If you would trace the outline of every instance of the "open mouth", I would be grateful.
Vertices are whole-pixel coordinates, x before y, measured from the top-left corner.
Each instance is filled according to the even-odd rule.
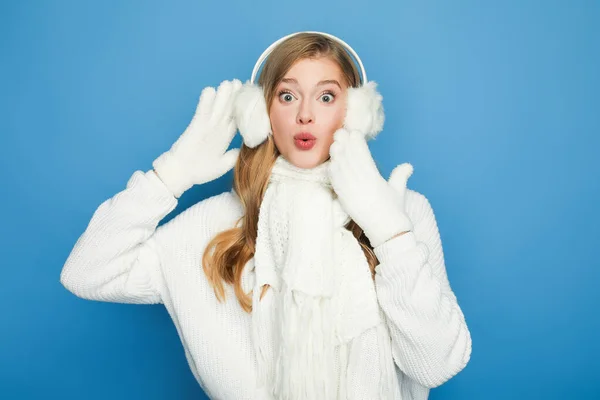
[[[295,138],[294,143],[297,148],[301,150],[309,150],[315,145],[316,141],[316,139],[296,139]]]

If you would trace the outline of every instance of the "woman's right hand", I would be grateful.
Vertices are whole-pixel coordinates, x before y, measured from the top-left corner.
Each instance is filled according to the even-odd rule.
[[[242,85],[241,81],[235,79],[231,81],[223,81],[216,90],[212,87],[207,87],[202,90],[195,114],[191,122],[185,131],[169,150],[159,156],[153,163],[154,170],[177,199],[187,190],[195,184],[202,184],[217,179],[233,168],[239,155],[239,149],[232,149],[226,152],[237,130],[236,124],[232,114],[233,104],[236,94]]]

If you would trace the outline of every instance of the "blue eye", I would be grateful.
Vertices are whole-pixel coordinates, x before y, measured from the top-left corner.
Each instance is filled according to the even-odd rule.
[[[325,93],[321,98],[326,97],[331,97],[331,99],[324,102],[326,103],[330,103],[332,102],[334,97],[336,97],[332,95],[334,94],[329,93]]]
[[[325,92],[321,97],[321,98],[328,97],[331,99],[323,102],[327,103],[331,103],[335,98],[335,95],[331,92]]]
[[[278,97],[284,102],[288,103],[292,101],[296,97],[289,91],[290,90],[284,89],[277,93]],[[325,98],[324,103],[330,103],[334,101],[336,96],[333,92],[327,91],[329,92],[326,92],[321,95],[321,99]]]
[[[283,96],[283,98],[286,99],[282,101],[286,102],[290,102],[294,97],[289,91],[285,90],[281,90],[278,94],[279,98],[282,99],[282,94],[286,96]]]

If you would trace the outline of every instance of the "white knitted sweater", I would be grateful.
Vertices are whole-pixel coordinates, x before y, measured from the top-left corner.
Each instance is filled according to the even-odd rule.
[[[175,208],[178,201],[153,171],[138,171],[133,173],[124,190],[102,203],[95,212],[86,229],[76,243],[61,272],[60,281],[68,290],[81,298],[100,301],[142,304],[164,304],[178,331],[190,368],[202,388],[211,399],[237,400],[246,399],[268,399],[264,392],[256,387],[256,366],[251,333],[251,315],[242,310],[230,286],[226,286],[227,302],[219,303],[205,277],[201,265],[202,256],[208,241],[218,233],[234,226],[243,211],[239,198],[233,190],[206,199],[190,207],[157,229],[159,222]],[[426,197],[407,188],[406,211],[414,226],[414,231],[394,238],[373,249],[380,263],[377,267],[375,281],[377,297],[387,323],[401,393],[390,393],[389,400],[420,400],[428,398],[429,389],[443,384],[463,369],[469,361],[471,353],[471,337],[462,312],[448,282],[439,232],[432,209]],[[360,394],[357,400],[377,400],[378,376],[378,354],[368,345],[378,339],[373,329],[365,332],[349,350],[354,367],[347,371],[347,384],[353,386],[349,392]],[[247,293],[253,288],[253,258],[244,269],[242,285]]]

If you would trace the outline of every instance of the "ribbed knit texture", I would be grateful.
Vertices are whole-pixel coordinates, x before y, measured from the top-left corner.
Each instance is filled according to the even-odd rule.
[[[219,303],[205,277],[201,265],[202,256],[207,243],[219,232],[233,227],[243,210],[235,192],[225,192],[199,202],[157,228],[159,222],[177,206],[177,200],[155,173],[151,171],[134,171],[124,190],[103,202],[94,213],[87,227],[76,243],[61,272],[60,281],[68,290],[81,298],[100,301],[140,304],[164,304],[177,329],[191,370],[206,394],[213,399],[269,399],[256,388],[256,364],[251,336],[251,316],[242,310],[230,286],[226,286],[227,302]],[[374,249],[380,263],[377,267],[375,284],[382,315],[386,320],[401,393],[390,393],[388,399],[417,400],[427,399],[430,388],[443,384],[466,366],[471,354],[471,337],[462,312],[448,282],[438,228],[429,202],[421,193],[407,189],[406,212],[414,225],[414,231],[391,239]],[[354,386],[351,392],[360,393],[358,400],[378,399],[378,357],[375,343],[384,336],[374,328],[353,339],[347,349],[353,368],[347,367],[347,384]],[[252,258],[244,271],[242,285],[247,293],[253,288]]]

